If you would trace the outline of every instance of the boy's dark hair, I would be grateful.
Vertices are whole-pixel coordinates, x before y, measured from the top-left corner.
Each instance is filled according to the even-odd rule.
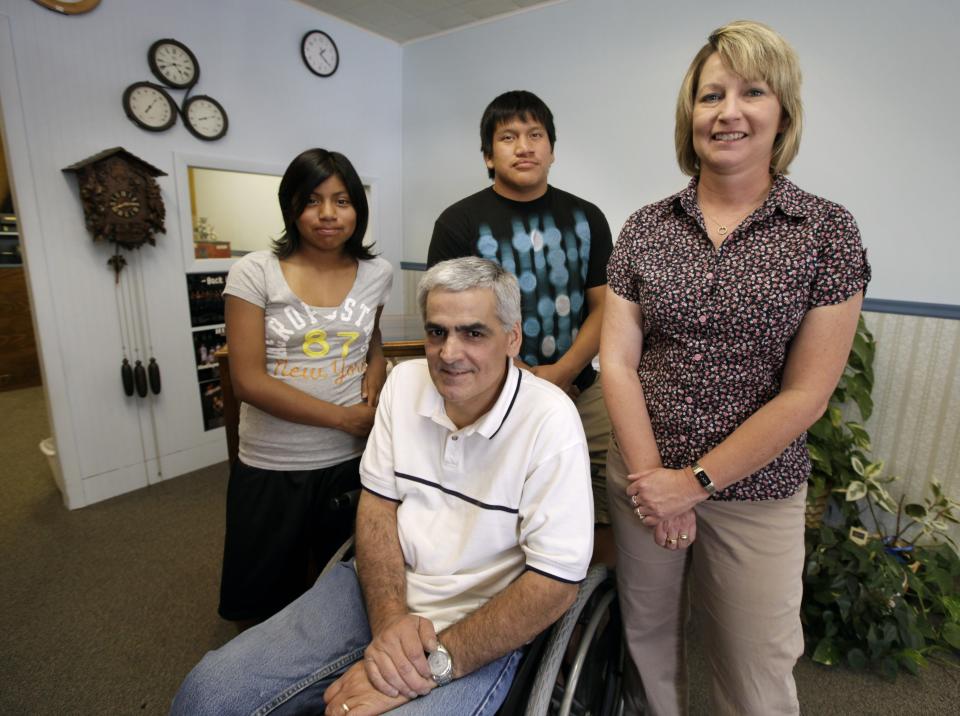
[[[552,151],[556,140],[556,133],[552,113],[545,103],[533,93],[523,90],[514,90],[499,95],[485,109],[480,124],[481,148],[484,158],[491,158],[493,151],[493,137],[498,126],[514,118],[519,118],[523,121],[536,121],[543,125],[547,132]],[[493,169],[488,169],[488,175],[492,180],[495,174]]]
[[[356,224],[354,232],[344,245],[344,252],[359,260],[373,259],[376,255],[362,242],[369,220],[369,209],[362,181],[346,155],[314,147],[303,152],[292,161],[286,170],[279,185],[278,197],[285,227],[284,235],[273,241],[272,251],[279,258],[289,257],[299,248],[301,238],[297,226],[297,221],[305,209],[311,194],[316,187],[332,176],[338,176],[343,182],[356,213]]]

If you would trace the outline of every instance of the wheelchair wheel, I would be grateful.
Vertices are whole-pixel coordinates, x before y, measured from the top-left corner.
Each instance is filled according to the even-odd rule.
[[[619,716],[623,712],[622,687],[625,654],[622,637],[620,616],[615,586],[611,580],[595,591],[581,615],[578,628],[580,635],[577,650],[563,683],[555,689],[550,711],[558,716]]]

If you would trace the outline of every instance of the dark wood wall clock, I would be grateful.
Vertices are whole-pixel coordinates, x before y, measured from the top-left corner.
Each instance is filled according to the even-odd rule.
[[[145,243],[155,244],[154,233],[164,231],[165,210],[156,177],[167,174],[120,147],[116,147],[99,153],[67,167],[63,171],[77,173],[86,224],[95,241],[109,241],[127,249],[138,248]]]
[[[155,232],[164,232],[165,209],[159,187],[154,177],[167,175],[162,171],[120,147],[115,146],[67,167],[63,171],[77,174],[86,225],[96,241],[106,241],[115,244],[114,255],[106,262],[114,272],[117,315],[122,350],[121,379],[124,394],[132,397],[135,391],[141,398],[148,396],[148,390],[159,395],[161,388],[160,366],[154,357],[146,294],[143,283],[143,264],[131,256],[130,270],[120,274],[129,261],[121,253],[121,248],[131,251],[147,244],[155,245]]]
[[[100,4],[100,0],[33,0],[38,4],[46,8],[63,14],[70,15],[86,13],[94,9]]]

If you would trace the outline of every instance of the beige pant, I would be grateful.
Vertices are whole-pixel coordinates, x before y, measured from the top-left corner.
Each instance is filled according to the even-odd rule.
[[[695,543],[687,550],[667,550],[654,543],[651,530],[640,523],[626,497],[626,469],[616,444],[612,440],[607,457],[609,504],[617,547],[617,582],[629,653],[638,672],[649,712],[655,716],[672,716],[687,713],[684,631],[689,601],[704,629],[704,647],[710,671],[712,715],[765,716],[800,713],[792,669],[804,649],[800,613],[804,556],[804,511],[806,487],[789,499],[751,502],[705,501],[696,506],[697,532]],[[628,714],[637,712],[641,690],[636,687],[628,700]]]
[[[599,374],[594,383],[579,395],[574,401],[582,422],[586,436],[591,465],[595,516],[595,524],[610,525],[610,519],[607,508],[606,467],[606,458],[611,432],[610,423],[603,397]]]

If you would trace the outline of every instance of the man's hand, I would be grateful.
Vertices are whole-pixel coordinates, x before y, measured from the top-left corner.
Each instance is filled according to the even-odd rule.
[[[352,435],[359,437],[366,437],[370,432],[372,428],[375,416],[376,410],[365,402],[347,406],[341,406],[340,419],[338,423],[338,428]]]
[[[625,490],[638,518],[642,519],[644,525],[654,527],[663,521],[677,516],[690,510],[698,503],[708,496],[692,474],[685,470],[677,470],[660,467],[628,475],[629,484]]]
[[[428,619],[406,613],[392,621],[376,635],[366,650],[363,663],[368,681],[385,696],[394,697],[401,695],[411,699],[429,692],[435,685],[424,653],[434,651],[438,645],[434,624]]]
[[[324,699],[326,703],[325,716],[344,716],[346,712],[342,706],[346,704],[352,716],[377,716],[400,706],[410,700],[404,696],[389,697],[374,687],[368,679],[363,664],[355,663],[339,678],[324,691]]]
[[[578,388],[571,383],[576,378],[576,374],[572,374],[557,363],[552,364],[532,366],[530,369],[535,375],[556,385],[573,399],[577,397],[580,392]]]

